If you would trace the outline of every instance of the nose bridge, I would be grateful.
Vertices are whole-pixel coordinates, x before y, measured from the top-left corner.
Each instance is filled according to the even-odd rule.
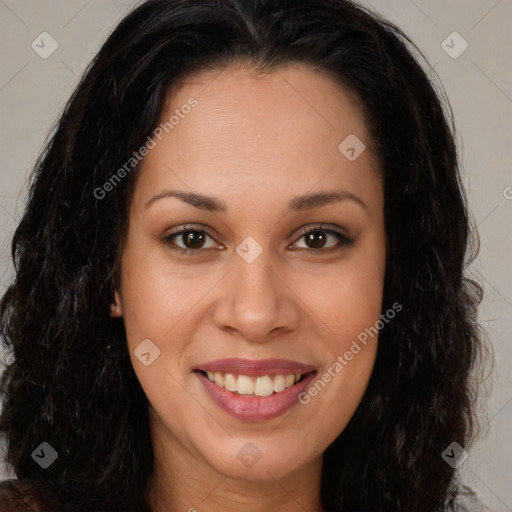
[[[268,246],[264,248],[252,239],[243,241],[237,248],[235,260],[234,277],[234,288],[233,292],[236,299],[236,305],[241,309],[239,313],[248,317],[252,316],[255,320],[262,315],[268,316],[269,311],[276,311],[278,307],[278,297],[282,291],[276,289],[277,284],[272,267],[272,252]]]
[[[237,248],[233,258],[234,267],[229,282],[227,293],[222,306],[216,311],[216,322],[219,327],[235,329],[244,335],[248,339],[254,341],[264,341],[269,333],[278,329],[287,330],[295,328],[299,319],[298,311],[291,294],[275,275],[276,271],[271,248],[261,245],[249,236]]]

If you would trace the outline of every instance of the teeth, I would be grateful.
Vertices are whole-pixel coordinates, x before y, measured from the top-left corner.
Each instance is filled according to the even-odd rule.
[[[269,374],[256,377],[252,377],[244,375],[235,375],[231,373],[224,374],[220,372],[207,372],[208,379],[220,387],[232,392],[236,392],[242,395],[253,395],[261,397],[271,396],[274,393],[279,393],[292,386],[302,378],[301,373],[284,375],[285,374],[276,374],[272,379]]]
[[[218,386],[223,387],[224,385],[224,376],[219,372],[215,372],[214,375],[215,382]]]
[[[237,391],[239,394],[243,394],[245,395],[249,394],[253,394],[254,390],[254,380],[250,377],[243,375],[239,375],[237,383]]]
[[[254,394],[258,396],[264,397],[273,394],[273,382],[268,375],[264,375],[266,376],[257,377],[255,382],[254,389]]]
[[[285,378],[285,384],[286,388],[292,387],[295,382],[295,376],[293,375],[287,375]]]
[[[285,379],[284,375],[276,375],[274,378],[273,385],[274,385],[273,389],[275,392],[279,392],[284,391],[285,387]]]
[[[225,377],[224,384],[224,388],[228,390],[229,391],[237,391],[237,378],[232,374],[226,374]]]

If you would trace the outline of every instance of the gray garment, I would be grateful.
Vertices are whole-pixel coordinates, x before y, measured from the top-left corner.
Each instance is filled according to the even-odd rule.
[[[494,512],[484,504],[481,499],[480,494],[476,491],[464,485],[464,490],[457,498],[454,503],[454,507],[452,508],[453,512]]]

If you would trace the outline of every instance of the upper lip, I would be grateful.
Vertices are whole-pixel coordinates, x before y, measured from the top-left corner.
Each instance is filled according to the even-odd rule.
[[[212,361],[199,365],[194,369],[209,372],[240,374],[251,376],[258,376],[272,374],[304,374],[309,373],[315,370],[314,366],[303,364],[295,361],[271,358],[272,359],[262,359],[256,360],[240,358],[227,358]]]

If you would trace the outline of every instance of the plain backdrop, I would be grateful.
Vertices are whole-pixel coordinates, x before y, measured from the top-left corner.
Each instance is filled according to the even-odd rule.
[[[488,433],[471,451],[466,462],[459,468],[466,482],[476,489],[488,507],[497,512],[512,511],[512,444],[509,440],[512,432],[512,379],[510,370],[512,358],[512,221],[512,0],[373,0],[360,2],[381,13],[403,29],[417,44],[433,66],[444,86],[454,111],[469,203],[480,234],[481,246],[479,256],[471,270],[484,287],[485,298],[480,311],[480,319],[486,327],[495,350],[496,362],[493,391],[487,403],[489,424],[483,424]],[[0,96],[1,121],[0,126],[0,294],[14,276],[10,257],[10,239],[23,210],[27,179],[50,128],[55,121],[83,71],[113,27],[137,2],[133,0],[0,0],[0,39],[1,43]],[[45,60],[32,47],[33,41],[39,41],[43,32],[49,33],[59,47]],[[0,478],[13,476],[0,466]],[[50,39],[46,39],[46,49],[50,48]]]

